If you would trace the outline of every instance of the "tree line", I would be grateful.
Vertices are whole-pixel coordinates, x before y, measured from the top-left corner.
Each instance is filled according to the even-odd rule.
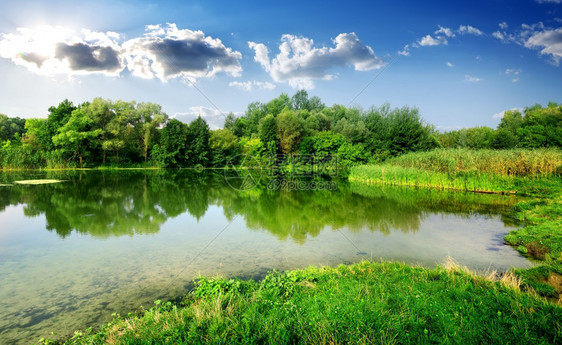
[[[503,149],[518,147],[562,147],[562,106],[551,102],[544,108],[539,105],[527,108],[523,111],[507,111],[497,129],[478,127],[441,133],[431,125],[424,122],[417,108],[404,107],[392,109],[388,104],[367,109],[349,108],[339,105],[328,107],[316,96],[310,98],[306,90],[300,90],[291,97],[284,93],[269,102],[254,102],[249,104],[245,113],[237,117],[231,113],[225,116],[224,129],[210,130],[205,120],[200,117],[188,124],[169,117],[158,104],[117,101],[99,98],[77,105],[65,99],[59,105],[50,107],[47,118],[19,119],[0,115],[0,166],[4,168],[39,168],[113,166],[153,166],[173,168],[188,167],[222,167],[237,160],[242,155],[250,155],[264,162],[272,157],[289,157],[297,155],[337,157],[339,164],[344,167],[362,163],[380,161],[409,152],[429,150],[440,147],[496,148]]]
[[[539,104],[530,107],[526,107],[523,111],[517,110],[506,111],[499,124],[495,130],[489,127],[476,127],[445,132],[437,135],[438,140],[443,147],[450,148],[496,149],[562,147],[562,104],[551,102],[544,108]]]

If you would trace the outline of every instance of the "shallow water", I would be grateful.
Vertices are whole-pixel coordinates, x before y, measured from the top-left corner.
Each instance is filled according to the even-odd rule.
[[[503,236],[518,225],[503,214],[516,200],[512,197],[451,193],[422,190],[366,187],[335,180],[336,190],[269,190],[264,183],[244,192],[232,188],[221,172],[163,171],[129,171],[111,172],[89,171],[57,173],[0,173],[0,185],[26,179],[56,178],[66,180],[59,184],[0,186],[0,344],[28,344],[56,332],[61,338],[75,331],[109,321],[113,312],[124,314],[141,306],[151,307],[154,300],[182,296],[192,285],[197,274],[210,275],[218,274],[258,279],[271,269],[282,270],[317,265],[334,265],[368,259],[396,260],[432,267],[442,262],[449,255],[462,264],[479,271],[507,269],[511,267],[530,267],[530,263],[510,247],[503,244]]]

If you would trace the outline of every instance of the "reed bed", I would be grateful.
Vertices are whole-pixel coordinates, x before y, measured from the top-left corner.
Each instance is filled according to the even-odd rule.
[[[433,151],[413,153],[394,158],[382,164],[356,166],[351,169],[349,180],[371,184],[394,185],[459,190],[477,192],[500,193],[517,193],[523,186],[526,190],[534,179],[540,179],[551,178],[558,179],[562,173],[562,151],[555,149],[525,150],[520,149],[499,151],[493,150],[441,149]]]
[[[412,168],[448,174],[468,173],[491,174],[501,176],[523,176],[540,177],[554,175],[560,175],[562,171],[562,151],[558,149],[537,149],[533,150],[525,149],[501,150],[440,149],[430,151],[405,154],[387,161],[388,165]]]

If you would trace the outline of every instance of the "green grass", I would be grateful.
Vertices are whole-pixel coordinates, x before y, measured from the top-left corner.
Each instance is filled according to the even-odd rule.
[[[78,332],[64,344],[195,344],[202,343],[225,344],[336,344],[340,343],[375,344],[552,344],[562,341],[562,307],[530,294],[523,293],[506,280],[494,281],[476,276],[452,264],[447,268],[426,269],[397,263],[374,263],[365,261],[349,266],[311,268],[283,273],[271,272],[260,282],[202,278],[180,306],[159,301],[156,307],[125,318],[117,317],[97,331]]]

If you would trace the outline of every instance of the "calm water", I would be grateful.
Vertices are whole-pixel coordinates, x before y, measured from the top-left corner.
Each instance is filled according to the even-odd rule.
[[[337,190],[270,190],[261,186],[245,191],[238,191],[226,183],[222,172],[161,171],[105,172],[89,172],[0,174],[0,344],[25,344],[34,342],[54,331],[60,336],[108,321],[114,311],[124,314],[141,306],[150,307],[155,299],[180,296],[193,286],[193,280],[198,274],[211,275],[218,274],[258,279],[273,268],[281,270],[317,265],[334,265],[368,259],[396,260],[432,267],[442,262],[449,255],[474,270],[504,270],[510,267],[527,267],[531,264],[510,247],[503,245],[503,236],[517,225],[503,214],[516,200],[511,197],[440,193],[434,191],[364,187],[337,181]],[[66,179],[64,183],[45,185],[6,185],[15,180],[54,178]]]

